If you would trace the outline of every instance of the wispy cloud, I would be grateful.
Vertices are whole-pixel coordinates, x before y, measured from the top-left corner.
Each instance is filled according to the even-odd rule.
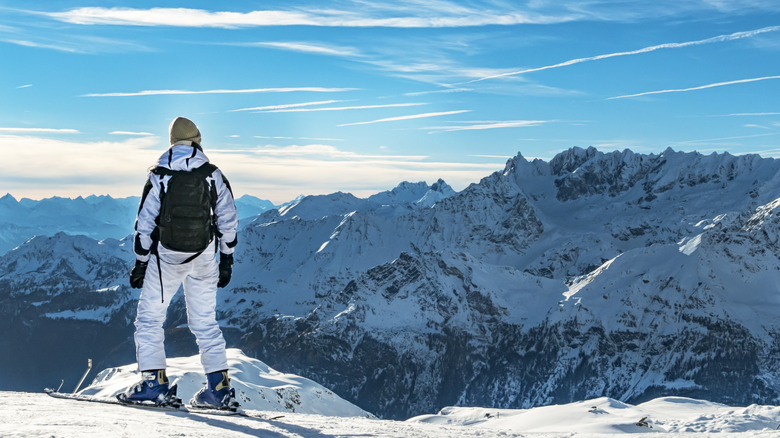
[[[344,141],[344,139],[332,138],[326,138],[306,137],[300,137],[301,140],[316,141]]]
[[[765,146],[766,149],[763,149],[746,152],[746,154],[756,154],[761,156],[765,158],[780,158],[780,149],[776,148],[772,146]]]
[[[209,149],[208,155],[228,176],[237,194],[248,193],[278,202],[286,202],[301,194],[322,194],[344,191],[360,196],[366,196],[394,187],[401,181],[435,181],[442,178],[458,190],[494,171],[503,168],[503,163],[465,162],[432,160],[424,155],[407,155],[355,152],[319,144],[302,144],[282,147],[268,146],[239,150]],[[15,152],[5,157],[4,166],[6,170],[0,176],[0,186],[12,193],[19,192],[31,197],[72,196],[95,194],[95,188],[113,196],[139,196],[142,188],[139,179],[166,148],[159,137],[151,136],[133,136],[120,141],[82,142],[48,138],[44,136],[14,135],[0,133],[0,144]],[[117,153],[126,157],[120,168],[104,165],[116,159]]]
[[[765,134],[755,134],[751,135],[735,136],[712,138],[679,141],[673,144],[674,145],[694,146],[699,145],[716,145],[722,148],[730,145],[724,143],[725,141],[747,139],[760,137],[775,136],[775,133],[767,133]],[[739,143],[735,143],[731,145],[743,146]]]
[[[4,156],[4,170],[0,175],[0,186],[11,192],[18,191],[32,197],[71,196],[95,194],[97,190],[117,196],[139,195],[142,188],[137,181],[164,150],[156,136],[133,137],[119,141],[82,142],[38,135],[30,135],[26,132],[13,134],[4,134],[5,130],[0,132],[0,142],[4,147],[15,152]],[[114,162],[120,154],[123,158],[123,166],[106,166],[106,163]],[[46,134],[47,130],[37,134]]]
[[[177,27],[206,27],[232,29],[268,26],[293,26],[419,28],[451,28],[485,26],[503,26],[523,24],[552,24],[579,21],[607,21],[636,23],[642,20],[685,16],[689,17],[698,12],[729,14],[751,11],[777,12],[780,8],[771,1],[750,2],[729,0],[694,2],[655,2],[638,6],[633,2],[595,1],[579,0],[562,2],[536,1],[524,3],[487,0],[464,3],[446,0],[429,1],[411,0],[381,1],[353,1],[325,7],[307,7],[289,6],[285,9],[247,11],[249,12],[213,11],[201,9],[156,7],[147,9],[123,7],[80,7],[61,12],[17,11],[46,16],[57,21],[82,25],[166,26]]]
[[[68,47],[60,44],[44,43],[31,41],[27,40],[13,39],[3,39],[2,41],[12,44],[26,47],[37,48],[49,49],[63,52],[72,53],[80,53],[80,51],[72,47]]]
[[[147,9],[127,8],[81,7],[62,12],[44,12],[38,13],[59,21],[82,25],[168,26],[183,27],[239,28],[269,26],[375,27],[404,28],[437,28],[500,25],[556,23],[573,20],[582,14],[547,15],[514,9],[500,9],[466,8],[450,2],[437,2],[430,4],[411,2],[405,10],[388,11],[390,4],[372,10],[364,7],[350,10],[324,9],[261,10],[246,12],[214,11],[185,8],[153,8]]]
[[[320,105],[324,105],[334,103],[343,102],[340,100],[329,100],[325,101],[319,101],[299,103],[257,107],[244,108],[232,110],[229,112],[254,111],[268,111],[285,109],[302,107]]]
[[[405,94],[410,96],[467,91],[474,91],[469,88],[458,88],[445,84],[507,72],[507,69],[478,68],[464,65],[458,60],[463,53],[472,51],[470,39],[474,37],[458,35],[454,40],[452,35],[435,36],[431,35],[412,37],[406,35],[399,37],[388,37],[369,45],[363,45],[359,48],[348,46],[328,44],[317,41],[299,41],[295,42],[277,41],[249,43],[227,43],[227,45],[245,47],[261,47],[317,55],[326,55],[338,57],[353,63],[362,64],[391,75],[439,86],[445,89]]]
[[[433,94],[444,94],[462,92],[466,92],[473,91],[472,89],[464,88],[446,88],[448,89],[437,90],[418,92],[414,92],[404,93],[404,96],[408,96],[410,97],[426,95]]]
[[[777,76],[771,76],[723,82],[722,82],[687,88],[652,91],[618,96],[607,98],[607,100],[623,99],[650,95],[670,93],[686,92],[719,87],[767,80],[776,79],[780,79],[780,75]]]
[[[588,57],[574,59],[551,65],[508,72],[487,76],[467,82],[470,83],[499,78],[520,75],[528,73],[564,67],[586,62],[601,60],[617,57],[635,55],[647,53],[659,50],[680,48],[735,40],[752,37],[769,32],[775,32],[780,30],[780,26],[772,26],[759,29],[717,36],[700,40],[677,43],[666,43],[647,47],[631,51],[618,52]]]
[[[425,105],[427,103],[399,103],[395,104],[388,104],[370,105],[354,106],[332,107],[310,108],[298,108],[278,109],[263,111],[261,112],[270,112],[274,113],[281,112],[306,112],[329,111],[361,110],[370,109],[406,107]]]
[[[344,139],[332,138],[327,138],[305,137],[296,137],[274,136],[253,136],[254,138],[261,139],[271,139],[294,140],[318,141],[344,141]]]
[[[20,89],[32,87],[32,84],[27,84],[25,85],[24,85],[16,87],[18,89]]]
[[[341,150],[333,146],[320,144],[309,144],[305,145],[275,146],[263,146],[249,150],[254,154],[266,156],[293,157],[308,157],[312,158],[317,157],[335,160],[341,160],[346,158],[364,160],[388,160],[417,161],[429,158],[424,155],[391,155],[361,154],[350,151]]]
[[[113,131],[108,134],[111,135],[117,135],[138,136],[152,136],[156,134],[146,132],[142,132],[122,131]]]
[[[147,90],[136,92],[93,93],[82,95],[82,97],[121,97],[144,96],[171,95],[187,95],[210,94],[231,94],[254,93],[275,93],[298,92],[319,92],[323,93],[330,92],[343,92],[357,90],[354,88],[335,88],[313,87],[292,87],[288,88],[271,88],[249,89],[221,89],[196,91],[188,90]]]
[[[9,35],[0,37],[0,42],[3,42],[20,46],[39,49],[52,50],[60,52],[76,54],[91,54],[137,52],[150,52],[150,47],[134,42],[91,35],[80,35],[69,32],[63,32],[59,34],[40,33],[40,29],[34,28],[21,28],[10,31],[0,28],[0,34],[5,33]]]
[[[468,112],[471,110],[457,110],[455,111],[439,112],[435,112],[402,116],[386,118],[370,121],[351,123],[342,124],[338,125],[339,127],[371,124],[378,123],[407,120],[423,118],[436,117],[441,116],[458,114]]]
[[[433,132],[447,132],[456,131],[479,130],[526,127],[537,126],[542,124],[549,123],[549,121],[539,120],[511,120],[509,121],[500,121],[480,122],[459,126],[435,126],[421,129],[431,130]]]
[[[230,44],[235,45],[251,47],[261,47],[314,54],[322,55],[346,57],[355,57],[363,56],[358,50],[354,48],[312,43],[308,42],[255,42],[253,43],[248,43]]]
[[[780,112],[759,112],[757,113],[738,113],[728,114],[728,116],[775,116],[780,115]]]
[[[423,155],[410,155],[359,153],[339,149],[331,146],[303,144],[285,147],[264,146],[252,149],[234,150],[209,149],[208,155],[228,175],[237,194],[248,193],[278,202],[286,202],[301,194],[321,194],[346,191],[362,197],[395,187],[401,181],[435,181],[441,177],[458,190],[503,167],[502,163],[482,163],[437,161]],[[105,193],[114,196],[139,196],[142,188],[138,180],[165,149],[159,138],[153,136],[133,137],[119,141],[82,142],[23,135],[0,134],[0,144],[15,152],[4,157],[5,170],[0,176],[0,185],[6,191],[36,198],[55,196],[73,196]],[[124,164],[118,168],[104,165],[116,159],[118,153],[124,156]]]
[[[80,132],[79,130],[73,129],[40,128],[30,128],[8,127],[0,127],[0,133],[6,133],[39,134],[76,134]]]
[[[468,155],[471,157],[481,158],[502,159],[510,159],[514,156],[510,155],[496,155],[478,154]],[[530,157],[526,157],[527,160]]]

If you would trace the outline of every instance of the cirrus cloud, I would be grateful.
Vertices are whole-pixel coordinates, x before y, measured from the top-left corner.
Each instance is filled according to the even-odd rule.
[[[450,132],[457,131],[480,130],[508,128],[527,127],[538,126],[542,124],[548,123],[551,121],[539,120],[510,120],[506,121],[473,122],[463,125],[438,126],[423,128],[432,132]]]
[[[32,128],[10,127],[0,127],[0,133],[34,134],[76,134],[81,131],[74,129],[44,128]]]
[[[118,7],[111,8],[99,7],[81,7],[62,12],[37,12],[58,21],[82,25],[168,26],[177,27],[190,27],[237,28],[271,26],[373,27],[404,28],[434,28],[553,23],[569,21],[579,18],[582,14],[547,15],[513,9],[452,8],[453,3],[442,2],[425,7],[420,3],[416,3],[417,7],[400,12],[377,8],[371,15],[358,10],[317,9],[307,10],[298,9],[286,10],[259,10],[247,12],[217,11],[186,8],[165,8],[161,7],[146,9]]]
[[[98,93],[93,93],[82,95],[82,97],[123,97],[146,96],[171,95],[187,95],[210,94],[235,94],[258,93],[276,93],[299,92],[317,92],[321,93],[353,91],[357,89],[353,88],[337,88],[315,87],[285,87],[283,88],[269,88],[247,89],[220,89],[195,91],[191,90],[145,90],[137,92],[120,92]]]
[[[338,125],[339,127],[348,126],[362,125],[387,122],[407,120],[442,116],[447,115],[453,115],[468,112],[471,110],[456,110],[454,111],[438,112],[434,112],[401,116],[391,117],[370,121],[351,123],[342,124]]]

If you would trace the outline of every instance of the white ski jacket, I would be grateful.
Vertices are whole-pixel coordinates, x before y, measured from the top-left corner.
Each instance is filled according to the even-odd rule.
[[[149,261],[153,243],[152,233],[156,227],[161,205],[160,201],[161,183],[166,182],[171,177],[157,175],[150,172],[141,199],[135,225],[134,252],[138,261]],[[219,242],[219,251],[226,254],[232,254],[237,243],[237,236],[238,216],[230,184],[218,168],[207,179],[215,183],[217,192],[217,199],[215,209],[217,230],[220,235]],[[194,147],[190,141],[182,141],[174,144],[160,158],[156,165],[177,171],[181,170],[190,171],[210,161],[199,148]],[[168,263],[180,263],[187,259],[194,254],[177,252],[165,248],[160,244],[157,249],[160,259]]]

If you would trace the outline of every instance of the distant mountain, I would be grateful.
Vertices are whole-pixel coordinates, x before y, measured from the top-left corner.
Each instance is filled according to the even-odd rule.
[[[455,194],[455,191],[440,178],[437,182],[430,186],[424,182],[413,183],[403,182],[395,188],[389,191],[383,192],[373,195],[368,198],[369,202],[376,205],[409,205],[417,207],[430,207],[442,200]]]
[[[92,195],[85,198],[79,197],[74,199],[57,197],[43,199],[39,201],[24,198],[18,201],[11,194],[7,194],[0,199],[0,255],[16,247],[34,236],[51,236],[59,232],[64,232],[71,235],[83,235],[98,240],[109,238],[120,239],[132,233],[140,197],[116,198]],[[275,207],[272,203],[245,194],[235,201],[241,219],[248,219]]]
[[[0,201],[0,253],[4,253],[36,235],[50,236],[62,231],[71,235],[83,235],[98,240],[109,238],[119,239],[132,233],[135,216],[138,207],[139,197],[133,197],[116,199],[109,196],[90,196],[86,198],[79,197],[74,199],[55,197],[36,201],[24,198],[18,202],[8,193]]]
[[[431,207],[436,203],[455,194],[455,191],[441,179],[431,186],[424,182],[413,183],[403,182],[393,189],[388,191],[378,193],[367,198],[358,198],[351,194],[339,192],[327,195],[308,196],[299,198],[295,201],[279,208],[278,216],[289,218],[295,217],[306,220],[318,219],[330,216],[342,215],[353,212],[374,213],[393,216],[404,215],[417,208]]]
[[[287,207],[262,213],[241,226],[233,282],[218,294],[218,315],[230,344],[278,369],[312,378],[364,409],[385,417],[404,418],[452,405],[518,408],[604,397],[635,403],[660,396],[681,395],[734,404],[780,402],[780,300],[780,167],[780,161],[748,155],[681,153],[669,149],[658,155],[571,148],[546,161],[513,157],[502,169],[457,193],[440,181],[433,185],[407,183],[364,200],[345,193],[303,198]],[[123,241],[97,242],[60,234],[46,240],[34,239],[0,258],[0,330],[8,334],[0,344],[0,373],[14,372],[20,365],[2,362],[25,346],[32,355],[46,349],[60,349],[64,361],[83,356],[87,348],[102,353],[104,364],[125,363],[133,351],[131,333],[136,293],[126,286],[129,249]],[[167,328],[169,353],[194,353],[181,298],[173,303]]]
[[[244,195],[234,200],[236,205],[240,219],[251,218],[268,210],[276,208],[272,202],[264,200],[248,195]]]

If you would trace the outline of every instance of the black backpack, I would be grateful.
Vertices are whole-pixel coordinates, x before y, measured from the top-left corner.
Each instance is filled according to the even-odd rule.
[[[207,179],[217,168],[214,164],[207,163],[191,171],[175,171],[162,167],[157,167],[151,172],[160,176],[171,175],[166,186],[162,184],[160,198],[160,214],[158,220],[159,243],[164,247],[174,251],[199,253],[205,250],[214,237],[216,228],[214,213],[217,199],[216,184],[212,181],[210,185]]]

